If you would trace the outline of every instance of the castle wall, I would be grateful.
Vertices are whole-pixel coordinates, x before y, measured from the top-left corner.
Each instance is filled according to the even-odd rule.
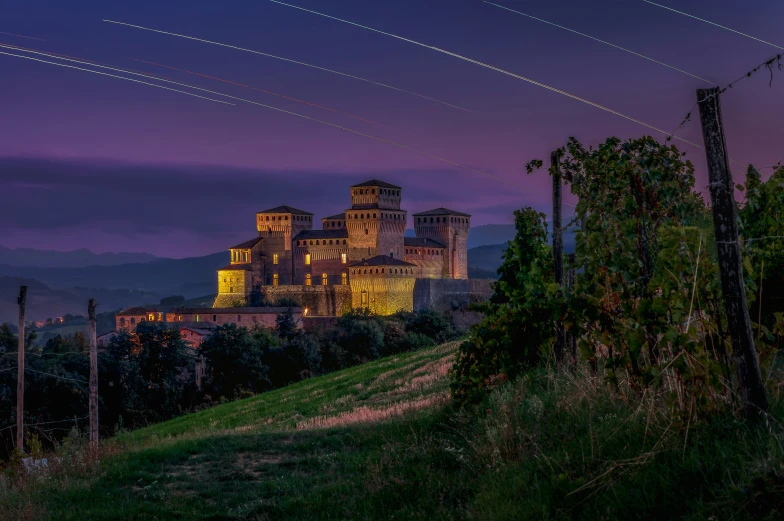
[[[414,310],[423,310],[430,309],[438,311],[448,311],[459,307],[463,307],[470,303],[487,300],[492,296],[492,284],[496,281],[492,279],[417,279],[413,289],[413,304]]]
[[[297,285],[275,287],[267,286],[261,288],[261,292],[266,301],[273,303],[283,298],[296,301],[299,306],[308,310],[307,315],[324,316],[339,316],[350,310],[352,306],[351,298],[352,298],[350,286],[333,285],[329,286],[314,285],[310,286]]]

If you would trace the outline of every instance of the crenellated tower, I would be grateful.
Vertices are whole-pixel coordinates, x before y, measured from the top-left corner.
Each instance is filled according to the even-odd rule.
[[[350,187],[350,193],[352,206],[345,213],[345,225],[348,232],[349,242],[348,256],[352,263],[380,255],[384,255],[402,260],[404,251],[404,236],[406,224],[407,212],[400,208],[402,188],[379,180],[372,180]]]
[[[313,214],[288,206],[280,206],[256,213],[256,223],[259,236],[264,239],[264,246],[263,253],[266,258],[264,275],[262,285],[282,285],[294,283],[294,267],[292,251],[292,239],[302,231],[311,230],[313,225]]]
[[[443,208],[439,208],[434,210],[413,214],[416,237],[422,239],[431,239],[443,244],[444,248],[443,260],[444,264],[444,277],[455,279],[468,279],[468,271],[467,239],[470,227],[470,215]]]

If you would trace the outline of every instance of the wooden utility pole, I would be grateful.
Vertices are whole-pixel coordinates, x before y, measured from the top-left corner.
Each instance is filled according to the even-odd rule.
[[[20,293],[18,299],[19,313],[18,336],[18,354],[17,363],[18,367],[17,386],[17,428],[16,447],[19,452],[24,452],[24,381],[25,359],[25,321],[27,286],[20,286]]]
[[[566,273],[566,286],[568,289],[568,293],[570,296],[573,294],[576,282],[576,256],[573,252],[568,255],[568,269]],[[568,334],[566,342],[568,349],[570,359],[569,362],[570,365],[576,365],[577,359],[577,338],[571,334]]]
[[[555,281],[558,286],[563,286],[563,241],[561,216],[562,212],[562,177],[560,166],[561,150],[556,150],[551,153],[551,164],[550,173],[552,177],[553,187],[553,209],[552,213],[553,231],[553,259],[554,275]],[[558,363],[562,362],[564,353],[564,328],[563,324],[560,320],[555,323],[556,333],[554,348],[555,357]]]
[[[96,303],[95,299],[90,299],[88,305],[89,328],[90,360],[89,393],[89,441],[91,450],[97,448],[98,442],[98,382],[96,320]]]
[[[743,276],[741,253],[738,238],[737,212],[721,113],[719,88],[697,89],[697,95],[708,166],[713,217],[724,304],[728,328],[732,343],[733,354],[739,381],[739,389],[747,416],[754,419],[769,409],[754,343]]]

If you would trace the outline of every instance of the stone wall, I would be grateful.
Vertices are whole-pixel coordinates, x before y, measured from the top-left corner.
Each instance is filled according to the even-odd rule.
[[[307,315],[324,316],[339,316],[352,309],[352,296],[350,286],[335,285],[327,286],[315,285],[309,286],[297,285],[275,287],[267,286],[261,287],[261,294],[267,302],[274,303],[284,298],[296,301],[300,307],[308,309]]]
[[[489,299],[492,294],[491,284],[496,281],[490,279],[417,279],[414,288],[413,296],[414,302],[414,310],[420,310],[431,309],[442,312],[466,307],[470,303]]]

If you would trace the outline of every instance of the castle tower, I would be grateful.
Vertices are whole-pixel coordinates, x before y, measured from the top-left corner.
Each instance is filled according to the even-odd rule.
[[[443,244],[445,248],[443,257],[445,278],[460,279],[468,279],[467,239],[470,227],[470,215],[443,208],[439,208],[434,210],[413,214],[416,237],[422,239],[431,239]]]
[[[345,225],[348,232],[349,243],[348,258],[352,263],[380,255],[402,259],[404,251],[404,236],[407,212],[400,209],[401,191],[400,187],[378,180],[372,180],[350,187],[352,207],[345,211]]]
[[[262,285],[280,285],[293,284],[294,276],[294,258],[292,254],[292,239],[302,231],[312,229],[313,221],[313,214],[288,206],[280,206],[256,213],[257,232],[264,240],[263,254],[266,259]]]
[[[384,255],[380,255],[350,265],[349,268],[352,297],[352,308],[357,309],[368,309],[374,313],[381,315],[390,315],[400,311],[413,311],[414,300],[413,293],[418,270],[414,264]]]

